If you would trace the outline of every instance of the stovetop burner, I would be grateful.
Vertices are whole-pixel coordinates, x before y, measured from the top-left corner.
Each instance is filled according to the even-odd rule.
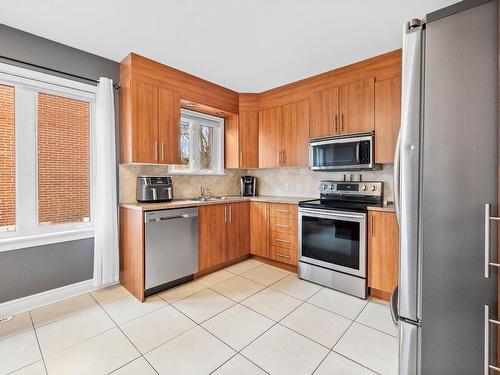
[[[362,181],[350,182],[337,182],[328,180],[320,182],[320,199],[304,201],[299,202],[299,207],[318,209],[332,210],[355,211],[362,212],[366,211],[369,206],[383,206],[383,186],[382,182],[366,182]]]

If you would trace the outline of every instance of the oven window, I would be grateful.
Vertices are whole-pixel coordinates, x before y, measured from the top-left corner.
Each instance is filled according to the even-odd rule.
[[[303,216],[302,219],[302,256],[336,265],[347,267],[355,270],[359,270],[360,256],[360,223],[342,220]]]
[[[349,142],[345,143],[333,143],[313,146],[313,165],[319,167],[340,166],[355,165],[359,164],[357,149],[359,142]]]

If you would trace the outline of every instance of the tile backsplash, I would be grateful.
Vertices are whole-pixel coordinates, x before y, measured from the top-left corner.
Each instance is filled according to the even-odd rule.
[[[238,195],[240,191],[239,178],[244,175],[257,176],[257,190],[259,195],[297,196],[314,198],[318,196],[319,181],[327,179],[342,181],[345,173],[358,174],[360,172],[314,172],[306,168],[283,168],[275,169],[225,170],[225,176],[172,176],[174,188],[174,195],[175,199],[191,198],[199,195],[199,185],[208,187],[212,195]],[[167,175],[167,168],[163,166],[150,165],[122,164],[119,169],[120,187],[120,202],[130,202],[135,201],[135,189],[137,175]],[[360,171],[363,180],[367,181],[371,180],[384,182],[384,200],[393,201],[393,165],[385,165],[382,170],[374,171]]]

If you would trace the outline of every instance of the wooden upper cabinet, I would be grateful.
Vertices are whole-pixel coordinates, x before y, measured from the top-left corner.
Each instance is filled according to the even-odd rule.
[[[269,203],[261,202],[250,202],[250,252],[255,255],[267,258],[270,256],[269,253],[270,231],[269,226]]]
[[[382,164],[392,164],[394,161],[394,152],[398,133],[400,125],[401,109],[401,75],[396,76],[375,82],[375,162]]]
[[[158,93],[158,131],[159,163],[164,164],[180,164],[180,100],[174,92],[163,88],[159,88]]]
[[[395,213],[389,212],[384,212],[370,211],[368,215],[368,287],[391,294],[397,283],[398,275],[398,268],[399,236]]]
[[[275,168],[280,166],[281,156],[280,147],[281,149],[280,128],[282,115],[282,111],[281,107],[277,107],[259,111],[259,129],[258,133],[259,145],[258,147],[259,151],[259,168]]]
[[[227,260],[232,260],[240,258],[250,253],[250,202],[241,202],[237,203],[226,204],[226,216],[227,218],[226,223],[227,227],[226,232],[226,244]]]
[[[226,224],[227,210],[225,205],[221,204],[201,206],[199,208],[199,271],[216,266],[226,261]]]
[[[239,168],[258,168],[259,164],[259,115],[258,111],[241,111],[239,118],[239,147],[240,151],[239,160]]]
[[[239,135],[239,120],[237,115],[235,115],[225,119],[224,124],[224,150],[225,168],[239,168],[240,166]]]
[[[339,90],[338,86],[333,88],[324,90],[320,92],[314,93],[310,96],[310,138],[317,138],[326,137],[339,134]]]
[[[152,163],[171,164],[180,162],[179,136],[180,101],[174,92],[139,79],[133,78],[121,83],[120,98],[120,113],[121,163]]]
[[[364,79],[340,86],[340,133],[344,134],[365,132],[374,130],[374,105],[374,77]]]
[[[308,166],[309,125],[309,106],[310,108],[309,100],[305,100],[292,103],[282,106],[282,117],[280,134],[281,148],[281,166],[286,167],[304,167]]]

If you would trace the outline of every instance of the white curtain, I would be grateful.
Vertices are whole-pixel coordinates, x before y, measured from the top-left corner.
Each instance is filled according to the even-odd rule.
[[[118,226],[117,217],[117,195],[116,172],[115,129],[114,95],[113,88],[113,80],[102,77],[99,80],[96,101],[95,139],[95,156],[96,160],[94,204],[94,219],[95,227],[94,250],[94,278],[96,286],[100,286],[117,282],[119,278]]]

